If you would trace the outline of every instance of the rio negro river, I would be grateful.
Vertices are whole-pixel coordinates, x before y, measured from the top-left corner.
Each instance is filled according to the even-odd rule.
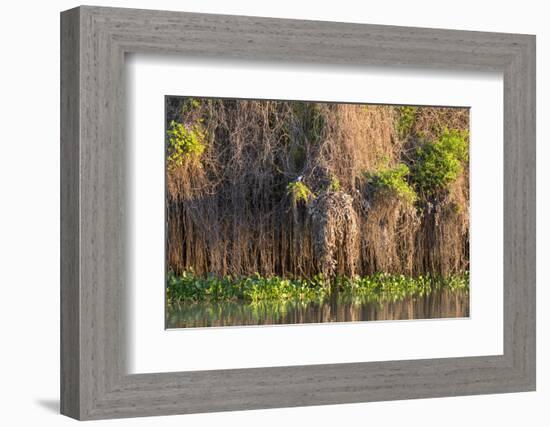
[[[401,320],[469,317],[469,292],[465,290],[454,290],[442,289],[423,296],[411,296],[399,301],[363,302],[350,297],[346,298],[333,297],[322,301],[305,302],[297,301],[264,301],[253,303],[238,300],[189,302],[166,304],[166,329],[208,327],[262,325],[277,325],[290,324],[390,320]]]

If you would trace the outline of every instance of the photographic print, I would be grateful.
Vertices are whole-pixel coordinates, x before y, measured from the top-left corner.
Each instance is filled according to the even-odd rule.
[[[469,317],[469,108],[209,98],[165,96],[165,147],[166,328],[184,328]]]

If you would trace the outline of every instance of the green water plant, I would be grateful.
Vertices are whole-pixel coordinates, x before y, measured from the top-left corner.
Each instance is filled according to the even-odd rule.
[[[294,299],[311,301],[324,298],[330,290],[329,290],[321,274],[310,280],[281,278],[277,276],[263,277],[256,273],[249,277],[208,275],[205,277],[197,276],[190,270],[180,275],[176,275],[172,272],[168,272],[167,283],[167,298],[172,301],[181,301],[188,300],[193,301],[216,300],[242,300],[253,302],[271,300],[283,300]]]
[[[466,272],[445,277],[430,275],[407,276],[400,274],[378,273],[367,276],[356,276],[352,278],[342,277],[336,279],[337,283],[337,288],[342,295],[346,295],[367,302],[378,302],[399,301],[411,296],[416,296],[421,297],[440,290],[445,289],[452,291],[465,291],[469,289],[469,273]]]
[[[249,277],[208,275],[204,277],[195,275],[191,270],[180,275],[169,272],[167,279],[167,299],[172,302],[197,301],[219,301],[240,300],[252,303],[264,301],[281,301],[296,300],[306,302],[322,301],[330,296],[334,291],[340,297],[359,299],[365,302],[377,302],[398,301],[410,296],[423,296],[435,291],[446,289],[452,291],[469,290],[469,276],[468,272],[445,277],[427,275],[407,276],[398,274],[378,273],[368,276],[336,277],[329,281],[320,274],[310,279],[300,278],[263,277],[257,273]]]

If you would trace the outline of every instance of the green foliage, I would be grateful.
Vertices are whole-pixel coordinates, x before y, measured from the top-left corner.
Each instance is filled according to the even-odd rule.
[[[179,276],[169,272],[167,282],[167,298],[173,302],[196,301],[218,301],[241,300],[253,303],[258,303],[264,301],[283,301],[296,300],[305,302],[322,301],[330,296],[335,289],[339,297],[356,299],[365,302],[377,302],[398,301],[410,296],[422,296],[438,290],[445,289],[453,291],[469,289],[469,272],[444,278],[426,275],[414,277],[381,273],[363,277],[357,276],[351,278],[345,277],[338,277],[329,283],[321,274],[309,279],[286,279],[275,276],[269,277],[261,277],[258,273],[250,277],[215,276],[199,277],[190,272],[186,272]]]
[[[195,98],[190,98],[185,102],[189,103],[187,105],[188,108],[192,109],[196,109],[201,106],[201,101]],[[184,109],[185,107],[186,103],[185,105],[184,103]]]
[[[328,191],[333,192],[335,192],[340,191],[341,187],[339,179],[335,177],[332,177],[328,187]]]
[[[417,153],[417,158],[413,170],[413,179],[418,189],[423,193],[429,195],[433,194],[439,190],[447,188],[449,184],[456,180],[462,171],[464,162],[468,160],[468,131],[454,130],[449,130],[445,129],[437,140],[430,143],[426,143],[418,148]]]
[[[338,278],[338,288],[344,296],[348,295],[363,302],[393,302],[402,300],[410,296],[422,296],[430,294],[432,292],[447,289],[452,291],[465,290],[469,290],[469,272],[450,276],[446,278],[428,275],[420,275],[415,277],[407,276],[400,274],[377,273],[373,275],[362,277],[357,276],[353,278]]]
[[[206,132],[200,120],[190,124],[172,121],[167,132],[169,140],[169,146],[168,163],[170,167],[181,166],[186,159],[199,157],[204,151],[206,147]]]
[[[313,193],[306,184],[300,181],[295,181],[287,184],[287,193],[292,199],[295,203],[302,202],[307,203],[311,199],[315,197]]]
[[[410,172],[406,164],[400,164],[393,168],[388,168],[382,169],[374,173],[368,173],[366,174],[368,182],[375,191],[390,192],[409,203],[415,203],[417,196],[414,190],[407,181],[407,178]]]
[[[409,134],[416,119],[416,114],[419,107],[409,106],[402,106],[398,107],[399,117],[397,123],[397,131],[400,138],[402,139],[406,138]]]
[[[200,108],[205,101],[195,98],[186,98],[181,100],[180,108],[178,112],[179,116],[188,119],[200,112]]]
[[[177,276],[169,271],[167,283],[167,296],[170,301],[179,301],[230,300],[235,299],[253,302],[261,301],[297,299],[311,301],[324,298],[329,290],[320,274],[311,280],[299,279],[285,279],[275,276],[265,278],[257,274],[250,277],[235,277],[229,276],[221,277],[210,275],[204,278],[195,275],[191,272],[184,272],[181,276]]]

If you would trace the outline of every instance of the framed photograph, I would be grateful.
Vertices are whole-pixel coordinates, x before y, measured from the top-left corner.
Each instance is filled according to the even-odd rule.
[[[535,36],[526,35],[351,24],[82,6],[61,13],[61,413],[81,420],[344,403],[535,390]]]

